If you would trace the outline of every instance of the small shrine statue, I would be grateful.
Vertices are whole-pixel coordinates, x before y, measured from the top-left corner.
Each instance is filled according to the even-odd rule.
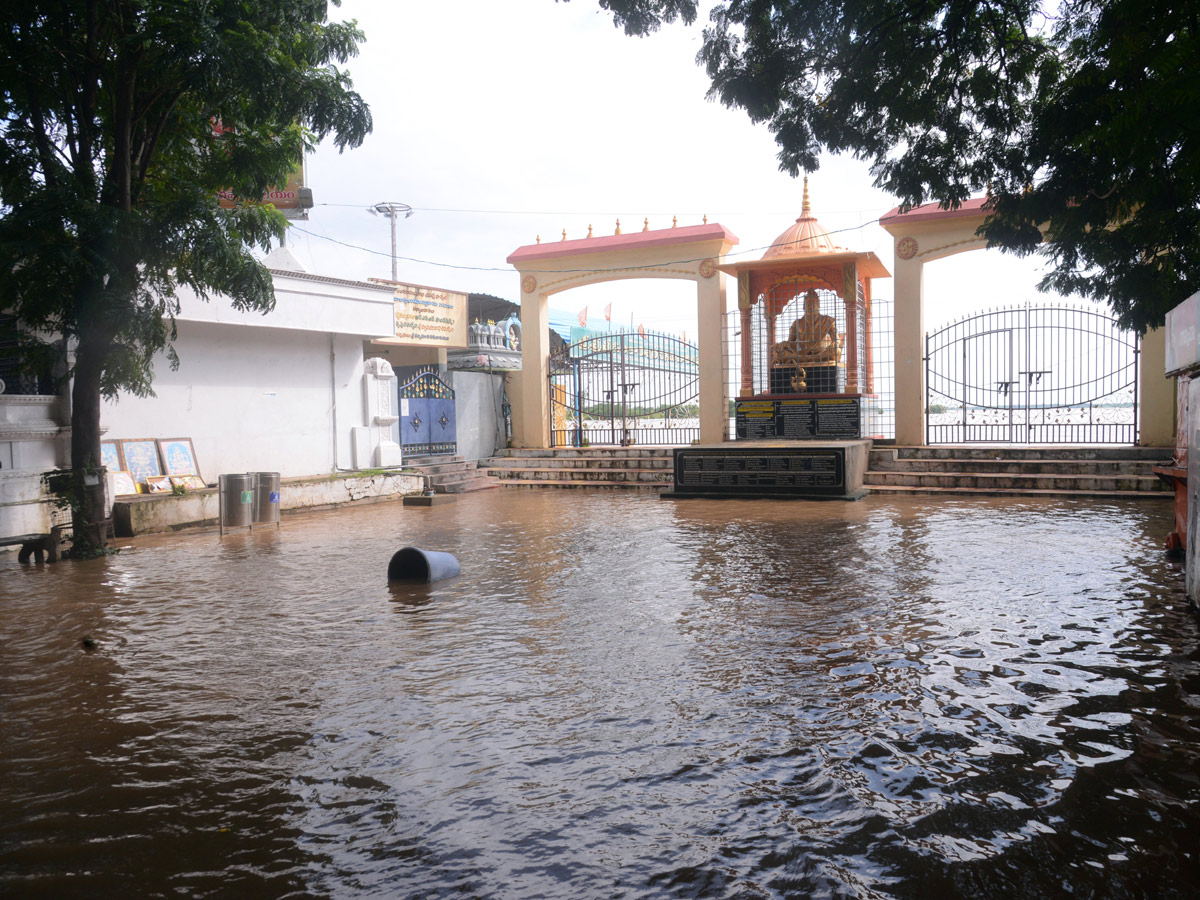
[[[843,338],[837,332],[835,318],[820,312],[820,301],[816,290],[809,290],[804,297],[804,314],[791,324],[787,341],[776,342],[771,353],[771,393],[806,392],[837,392],[840,388],[837,373],[842,358]]]

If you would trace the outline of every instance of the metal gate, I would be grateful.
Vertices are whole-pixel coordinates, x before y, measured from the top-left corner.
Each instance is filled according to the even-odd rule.
[[[454,391],[432,371],[424,371],[398,387],[400,403],[400,429],[402,452],[404,456],[451,455],[457,451]]]
[[[926,441],[930,444],[979,443],[1074,444],[1135,444],[1138,430],[1138,336],[1120,329],[1112,315],[1092,309],[1064,306],[1026,306],[972,315],[926,336]]]
[[[697,345],[663,333],[637,332],[608,334],[577,341],[549,359],[549,374],[551,421],[551,447],[648,444],[667,445],[688,444],[699,438],[699,355]]]

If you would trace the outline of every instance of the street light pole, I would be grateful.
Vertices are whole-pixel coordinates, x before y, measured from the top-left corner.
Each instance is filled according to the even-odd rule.
[[[396,202],[381,202],[367,208],[372,215],[384,215],[390,218],[391,236],[391,273],[393,282],[398,281],[396,220],[399,213],[403,213],[404,218],[412,217],[413,209],[408,204]]]

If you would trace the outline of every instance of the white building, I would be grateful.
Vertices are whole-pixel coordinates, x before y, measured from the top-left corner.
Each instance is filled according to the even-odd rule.
[[[276,307],[269,313],[236,310],[227,298],[217,296],[207,302],[181,288],[175,347],[180,365],[174,371],[164,354],[154,361],[153,398],[126,395],[101,405],[104,440],[190,438],[202,479],[212,484],[219,474],[272,470],[286,477],[322,475],[373,465],[360,446],[369,437],[365,428],[378,420],[379,391],[368,392],[364,361],[377,356],[398,367],[444,363],[445,351],[419,347],[373,346],[371,341],[395,334],[393,288],[390,284],[342,280],[304,273],[286,248],[274,252],[266,261],[274,281]],[[44,471],[69,464],[69,392],[56,396],[16,396],[0,392],[0,537],[49,530],[54,511],[41,482]],[[460,395],[486,412],[499,407],[500,378],[465,372],[451,376]],[[459,417],[468,455],[489,456],[497,445],[495,424],[465,411]],[[370,440],[399,441],[399,424],[376,426]],[[397,382],[391,378],[392,403]]]

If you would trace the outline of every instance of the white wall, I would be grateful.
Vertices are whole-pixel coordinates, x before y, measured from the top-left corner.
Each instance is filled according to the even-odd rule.
[[[283,476],[320,474],[351,466],[350,427],[364,423],[361,337],[265,328],[252,328],[180,321],[175,345],[181,367],[173,372],[165,357],[155,361],[154,398],[123,397],[101,409],[106,439],[192,437],[201,473],[211,484],[219,474],[253,471],[279,471]]]

